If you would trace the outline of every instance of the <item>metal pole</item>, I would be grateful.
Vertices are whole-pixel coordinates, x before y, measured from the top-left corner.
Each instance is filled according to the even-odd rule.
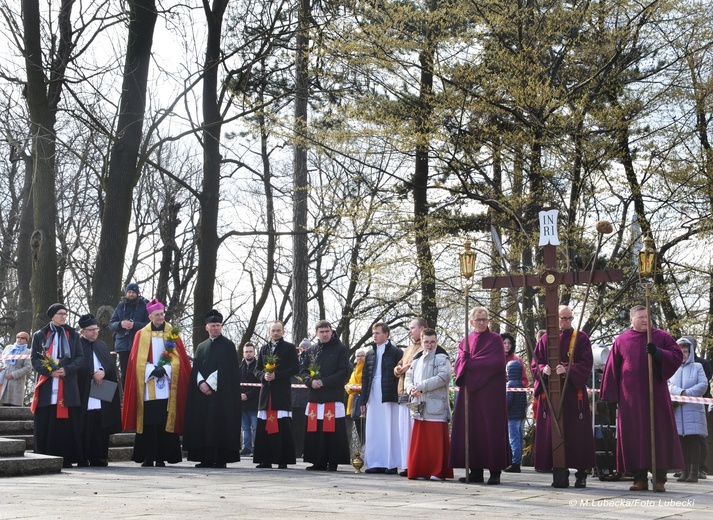
[[[586,288],[585,295],[577,326],[573,331],[575,338],[571,352],[569,354],[568,365],[560,398],[559,407],[555,418],[559,418],[559,414],[562,413],[566,391],[569,379],[570,369],[573,362],[575,349],[576,349],[576,336],[581,329],[584,314],[589,296],[595,269],[596,263],[602,244],[603,233],[599,233],[597,246],[594,255],[590,272],[589,280]]]
[[[467,370],[464,370],[464,376],[461,389],[459,390],[464,392],[464,397],[463,401],[465,409],[464,420],[465,442],[465,450],[464,454],[465,458],[465,483],[470,484],[469,475],[469,409],[468,388],[465,380],[468,374]],[[468,335],[469,331],[469,280],[465,279],[465,325],[464,348],[465,353],[469,358],[469,339]]]
[[[648,353],[648,369],[649,391],[650,432],[651,454],[651,466],[653,489],[655,492],[657,482],[656,473],[655,424],[654,415],[654,397],[653,374],[653,355]],[[647,343],[651,343],[651,327],[650,304],[650,293],[651,283],[644,283],[647,318]]]

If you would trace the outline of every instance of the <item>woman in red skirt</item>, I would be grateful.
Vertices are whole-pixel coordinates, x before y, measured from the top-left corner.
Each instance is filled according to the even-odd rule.
[[[439,347],[435,330],[426,328],[422,331],[421,338],[422,351],[415,356],[412,364],[406,375],[405,384],[410,397],[410,404],[415,421],[409,447],[408,466],[408,478],[442,480],[453,477],[453,470],[448,464],[450,448],[448,425],[451,417],[449,394],[449,386],[452,370],[451,363],[445,350]]]

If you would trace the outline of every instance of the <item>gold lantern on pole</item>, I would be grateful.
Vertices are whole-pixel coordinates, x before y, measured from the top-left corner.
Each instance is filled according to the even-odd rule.
[[[464,347],[467,354],[469,351],[469,290],[472,282],[471,281],[475,271],[476,252],[471,249],[471,240],[466,240],[464,244],[464,249],[459,255],[460,269],[460,273],[464,280],[465,312],[465,326]],[[462,384],[464,411],[464,421],[465,443],[464,455],[465,461],[464,465],[465,469],[465,481],[468,485],[470,481],[469,452],[469,407],[467,386]]]
[[[639,282],[644,290],[647,315],[647,344],[651,342],[651,325],[650,302],[651,290],[654,284],[654,278],[656,273],[657,261],[657,253],[654,247],[654,242],[652,236],[646,236],[643,241],[643,246],[638,255],[638,272]],[[649,403],[650,423],[651,463],[652,480],[654,489],[656,488],[657,479],[656,476],[656,451],[655,426],[654,413],[655,409],[653,381],[653,355],[648,353]]]

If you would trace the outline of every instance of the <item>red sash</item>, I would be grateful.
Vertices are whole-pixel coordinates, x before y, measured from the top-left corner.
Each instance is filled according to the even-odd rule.
[[[317,422],[318,424],[317,415],[317,407],[318,409],[317,403],[309,402],[307,410],[307,432],[317,432]]]
[[[279,424],[277,415],[277,411],[272,409],[271,400],[271,394],[268,397],[268,404],[266,426],[266,430],[267,434],[272,434],[279,433]]]
[[[336,422],[336,402],[330,402],[324,404],[323,432],[335,432]]]
[[[332,433],[336,431],[336,402],[330,402],[324,404],[323,426],[322,431],[326,433]],[[307,432],[316,432],[318,428],[318,416],[317,412],[319,404],[310,402],[307,409]]]
[[[68,408],[64,403],[64,378],[58,378],[58,391],[56,413],[56,417],[59,419],[68,419],[69,415],[68,412]],[[39,390],[42,384],[49,380],[51,381],[51,376],[40,375],[38,382],[35,388],[31,405],[31,412],[35,413],[39,400]],[[54,342],[49,351],[50,356],[53,356],[54,348]],[[47,339],[49,337],[50,331],[48,331],[46,337]],[[68,332],[64,333],[69,337]]]

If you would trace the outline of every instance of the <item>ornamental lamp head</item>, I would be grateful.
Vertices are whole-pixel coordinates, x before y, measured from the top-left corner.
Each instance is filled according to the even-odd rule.
[[[653,246],[654,242],[652,236],[646,236],[643,241],[644,245],[638,254],[638,262],[639,278],[640,282],[644,278],[651,278],[655,275],[657,259],[657,253]]]
[[[460,268],[460,274],[468,280],[474,275],[475,268],[476,252],[471,249],[471,241],[466,239],[464,246],[464,250],[459,254]]]
[[[595,222],[595,228],[598,234],[609,234],[613,232],[613,227],[610,222],[605,220]]]

